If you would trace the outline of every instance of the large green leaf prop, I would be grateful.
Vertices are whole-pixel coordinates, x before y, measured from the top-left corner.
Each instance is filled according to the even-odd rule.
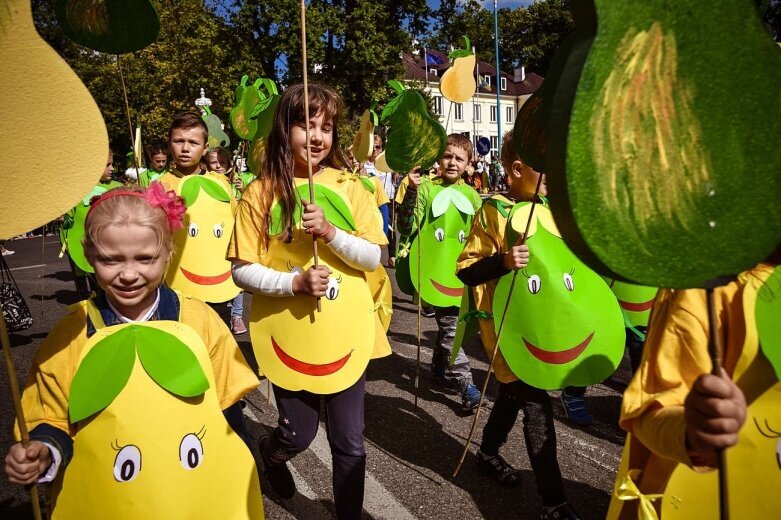
[[[228,203],[232,200],[230,194],[218,181],[205,176],[189,176],[182,180],[181,190],[181,195],[184,200],[186,205],[190,207],[194,204],[202,191],[212,198],[218,201]]]
[[[607,0],[585,0],[572,3],[577,31],[545,79],[557,87],[549,105],[547,162],[548,188],[556,206],[556,219],[565,241],[580,258],[605,275],[657,287],[702,287],[707,280],[749,269],[775,249],[781,234],[781,174],[781,156],[778,152],[778,137],[781,131],[781,52],[763,26],[751,1],[709,3],[708,17],[701,16],[700,3],[693,0],[670,2],[618,2]],[[734,78],[751,78],[738,95],[734,95]],[[750,59],[735,60],[735,48]]]
[[[755,309],[755,318],[762,351],[773,367],[777,377],[781,380],[781,267],[777,267],[758,291]]]
[[[90,205],[92,197],[101,195],[107,191],[116,187],[122,186],[120,182],[112,181],[105,184],[99,184],[93,188],[87,196],[75,206],[71,214],[72,218],[71,226],[66,230],[64,234],[67,252],[77,267],[86,273],[93,273],[94,269],[87,261],[82,243],[85,236],[85,221]]]
[[[142,49],[155,41],[159,32],[159,18],[156,10],[150,0],[57,0],[55,7],[55,14],[58,24],[71,39],[80,44],[95,50],[112,54],[122,54]]]
[[[382,113],[381,121],[390,128],[388,133],[385,153],[386,161],[391,169],[398,172],[407,172],[418,166],[425,170],[434,165],[444,152],[447,141],[447,134],[441,124],[429,116],[425,101],[419,91],[407,89],[398,81],[388,82],[397,91],[397,96],[387,104]]]
[[[349,232],[357,230],[352,213],[348,205],[341,196],[331,189],[320,184],[315,184],[315,199],[314,204],[321,208],[327,220],[336,227]],[[269,233],[273,236],[281,234],[284,229],[284,222],[282,216],[282,206],[277,201],[272,208],[269,226]],[[296,187],[297,198],[293,216],[294,223],[300,222],[303,214],[303,210],[301,200],[309,200],[309,184],[302,184]]]
[[[224,131],[222,127],[222,123],[220,119],[216,114],[212,113],[208,107],[204,107],[207,113],[202,117],[208,128],[208,144],[211,149],[219,147],[228,147],[230,144],[230,138]]]
[[[256,130],[250,146],[247,158],[248,166],[251,171],[259,176],[265,149],[265,144],[272,127],[276,112],[277,107],[281,98],[274,82],[267,78],[260,78],[261,84],[265,93],[265,98],[261,99],[253,108],[249,118],[256,123]]]
[[[499,344],[502,354],[515,375],[530,385],[546,390],[559,389],[569,385],[586,386],[604,380],[616,370],[624,353],[625,332],[622,314],[615,298],[602,278],[591,270],[572,253],[561,239],[546,229],[542,218],[538,218],[535,232],[526,242],[531,252],[527,268],[519,272],[513,292],[509,295],[512,273],[501,277],[494,294],[493,316],[501,316],[510,295],[509,305]],[[535,212],[548,212],[547,208],[537,206]],[[494,320],[498,332],[500,318]]]
[[[413,236],[408,237],[400,236],[397,245],[395,266],[394,270],[397,284],[400,290],[406,294],[411,295],[415,295],[415,288],[411,279],[410,264],[410,253],[412,244],[417,234],[413,234]]]
[[[203,394],[210,385],[193,351],[173,334],[146,325],[129,325],[105,336],[84,356],[72,380],[69,399],[69,421],[74,424],[108,407],[127,384],[134,367],[137,353],[146,372],[157,384],[172,394],[182,397],[193,397]]]
[[[409,258],[411,279],[416,290],[425,302],[438,307],[460,306],[464,285],[456,276],[456,265],[458,257],[463,249],[475,211],[471,202],[461,190],[462,186],[446,186],[428,184],[428,197],[431,201],[430,207],[426,208],[419,235],[412,242]],[[421,264],[418,269],[418,258]]]

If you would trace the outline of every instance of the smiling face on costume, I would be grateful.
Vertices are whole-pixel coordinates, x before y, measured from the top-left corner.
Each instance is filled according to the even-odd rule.
[[[169,145],[173,160],[177,169],[184,173],[189,174],[195,172],[199,167],[202,158],[208,148],[206,132],[199,125],[191,128],[174,128],[171,132]]]
[[[451,184],[457,182],[462,176],[471,159],[467,150],[452,144],[448,144],[442,156],[439,161],[439,174],[447,184]]]
[[[314,171],[330,154],[333,143],[334,129],[332,118],[325,119],[325,112],[321,111],[310,117],[309,125],[310,135],[310,150],[312,167]],[[293,156],[296,177],[307,177],[307,155],[306,124],[302,122],[291,126],[290,131],[290,146]]]
[[[160,239],[152,228],[132,223],[124,226],[110,225],[102,229],[94,251],[89,252],[90,263],[94,267],[96,279],[109,300],[120,313],[131,319],[138,319],[155,302],[157,288],[162,281],[170,253],[165,245],[161,245]]]
[[[516,376],[533,386],[544,389],[559,389],[569,385],[585,386],[601,381],[614,372],[623,354],[625,335],[623,319],[616,300],[604,280],[585,265],[568,249],[563,240],[546,228],[558,233],[549,210],[539,205],[535,207],[535,222],[530,229],[528,243],[530,258],[527,268],[518,272],[513,293],[509,294],[512,274],[505,275],[499,280],[494,294],[493,311],[495,316],[501,316],[509,295],[510,300],[499,346],[504,358]],[[511,227],[516,235],[524,231],[531,204],[525,204],[511,216]],[[508,236],[508,243],[515,243],[515,237]],[[495,319],[495,327],[499,326],[500,320]]]

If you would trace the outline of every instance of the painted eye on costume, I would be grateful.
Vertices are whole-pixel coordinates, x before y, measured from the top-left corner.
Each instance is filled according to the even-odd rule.
[[[213,228],[213,233],[216,238],[221,238],[223,235],[223,231],[224,227],[223,224],[215,224]]]
[[[117,482],[130,482],[136,478],[141,469],[141,453],[139,448],[134,445],[127,445],[118,450],[114,463],[113,473],[114,477]]]
[[[564,273],[563,276],[563,280],[564,284],[568,291],[574,291],[574,281],[571,274],[569,273]]]
[[[539,276],[535,274],[528,277],[528,288],[531,294],[536,294],[540,291],[541,287],[541,281]]]
[[[436,240],[440,242],[444,241],[445,234],[443,228],[437,228],[435,231],[434,235]]]
[[[189,224],[188,229],[188,235],[192,237],[194,237],[198,235],[198,234],[199,229],[197,223],[193,222]]]
[[[329,278],[325,296],[329,300],[334,300],[338,297],[339,291],[339,284],[340,280],[333,278]]]
[[[458,239],[460,243],[464,243],[465,239],[465,234],[464,230],[460,230],[458,235]]]
[[[182,467],[186,470],[193,470],[202,464],[204,454],[201,440],[203,434],[200,436],[194,433],[189,433],[184,436],[180,444],[179,451],[179,456]],[[204,432],[203,428],[200,432]]]

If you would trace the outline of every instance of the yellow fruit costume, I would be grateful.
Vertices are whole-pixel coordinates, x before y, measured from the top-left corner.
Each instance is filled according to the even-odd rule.
[[[708,336],[708,316],[704,290],[665,290],[659,292],[652,314],[641,366],[624,394],[620,424],[629,433],[608,514],[609,519],[654,518],[653,513],[661,513],[661,518],[717,518],[707,514],[708,508],[718,508],[716,472],[697,464],[685,447],[684,401],[697,377],[710,371],[711,365],[707,350]],[[760,348],[754,317],[757,293],[774,268],[766,264],[761,265],[740,275],[737,280],[713,291],[719,328],[724,346],[723,367],[744,393],[748,406],[747,420],[740,432],[738,444],[727,451],[729,508],[732,518],[754,518],[773,517],[781,508],[781,495],[777,492],[781,479],[776,449],[781,428],[781,393],[773,368]]]
[[[276,298],[257,293],[253,294],[250,328],[254,352],[261,370],[276,385],[289,390],[305,390],[318,394],[332,394],[350,387],[360,378],[373,355],[376,342],[378,321],[375,315],[375,304],[364,272],[350,267],[325,245],[318,248],[320,264],[326,266],[332,271],[326,296],[321,299],[321,312],[317,311],[315,298],[294,297]],[[295,221],[291,242],[287,243],[282,239],[281,207],[275,200],[268,215],[263,214],[258,207],[264,183],[258,180],[248,187],[239,204],[234,232],[227,257],[260,264],[278,271],[289,272],[309,269],[312,264],[312,236],[305,233],[301,221],[302,208],[299,204],[294,213]],[[382,245],[387,242],[377,219],[377,209],[361,183],[351,174],[327,168],[315,176],[316,195],[314,203],[322,208],[328,220],[335,226],[375,244]],[[309,198],[307,179],[295,179],[298,198]],[[264,226],[268,227],[270,238],[267,244],[264,238]],[[389,350],[378,355],[388,355]]]
[[[90,301],[74,305],[67,316],[54,328],[37,353],[22,400],[31,429],[45,424],[68,433],[73,440],[73,458],[54,482],[54,518],[105,519],[108,512],[117,519],[187,519],[197,517],[244,519],[264,518],[257,471],[251,452],[227,423],[222,412],[258,385],[257,380],[242,358],[234,341],[215,313],[200,301],[180,298],[179,321],[166,320],[103,326],[104,311]],[[161,287],[161,300],[177,298],[172,291]]]

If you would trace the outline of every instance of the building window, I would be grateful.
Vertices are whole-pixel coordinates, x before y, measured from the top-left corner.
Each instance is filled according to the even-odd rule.
[[[434,76],[436,77],[438,76],[438,72],[437,69],[429,69],[429,73]]]
[[[473,119],[476,123],[481,121],[481,106],[478,104],[474,104],[473,107]]]
[[[489,122],[493,123],[497,122],[497,106],[495,105],[491,105],[490,107],[490,111]]]
[[[455,121],[463,121],[463,104],[461,103],[456,103],[454,107],[454,108],[455,116],[454,114]]]
[[[511,123],[513,122],[514,108],[515,107],[506,107],[506,121],[507,123]]]
[[[491,147],[491,153],[494,154],[498,154],[498,150],[499,144],[498,136],[492,136],[490,137]]]
[[[501,89],[502,91],[506,91],[507,89],[507,80],[505,77],[501,77]]]
[[[484,80],[485,85],[490,89],[491,85],[491,76],[487,74],[485,74],[483,78]]]
[[[434,96],[434,111],[436,115],[441,116],[443,115],[443,104],[442,97],[440,96]]]

